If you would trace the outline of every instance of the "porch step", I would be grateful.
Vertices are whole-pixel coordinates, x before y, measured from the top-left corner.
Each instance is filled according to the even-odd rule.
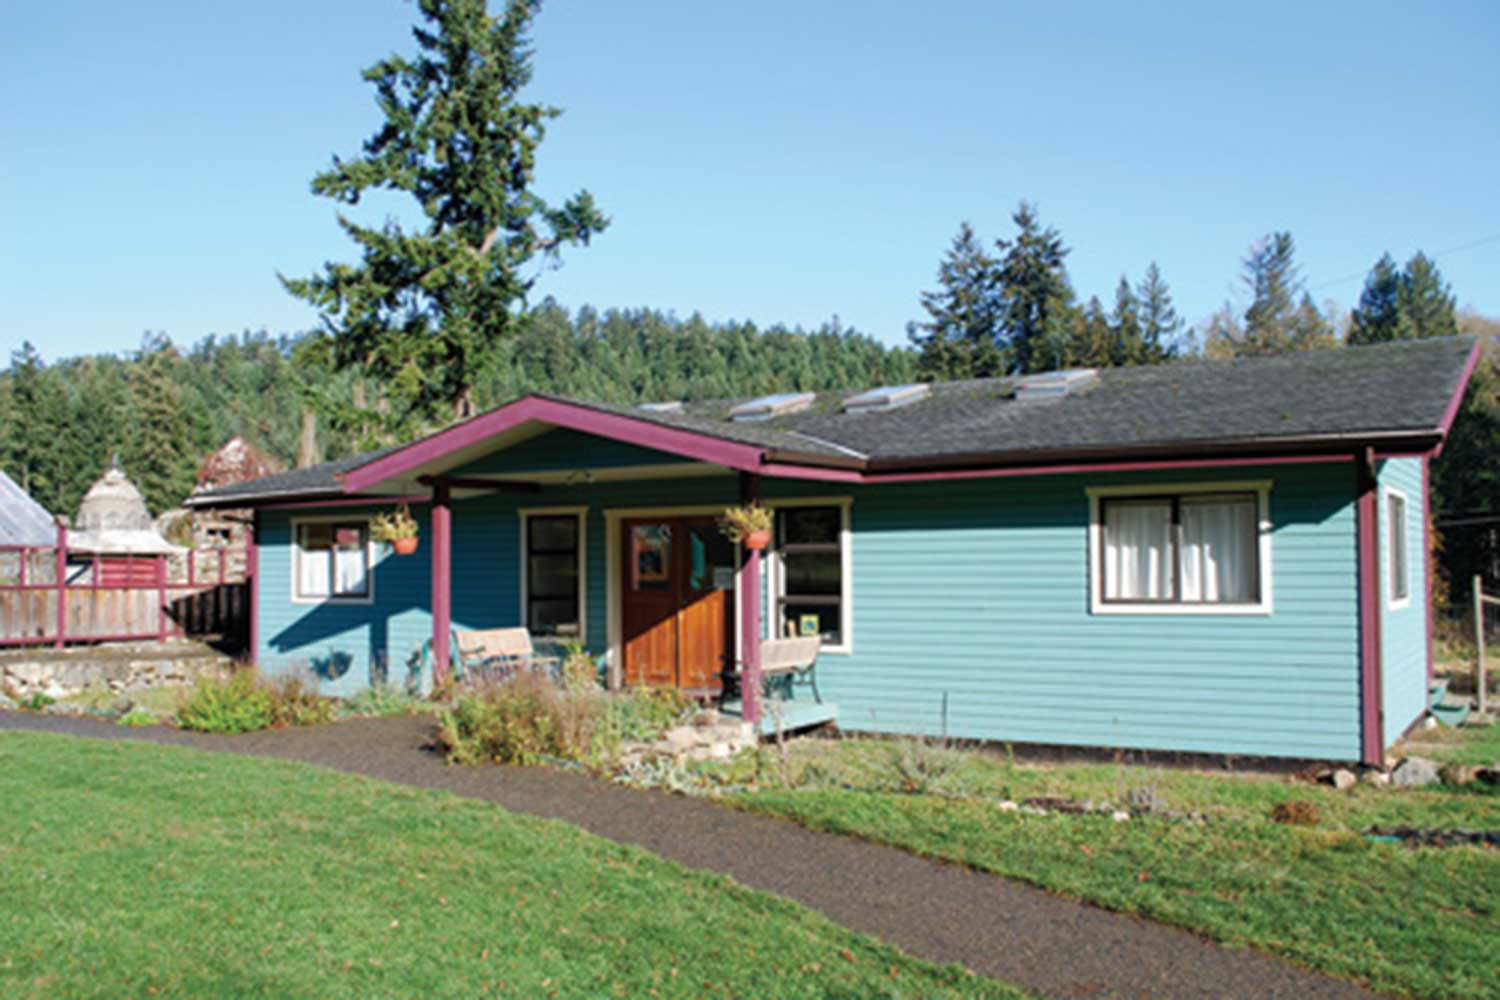
[[[1471,712],[1471,705],[1468,699],[1448,696],[1448,678],[1439,678],[1429,684],[1429,711],[1439,723],[1450,728],[1455,728],[1463,724],[1468,718]]]
[[[783,732],[789,734],[836,722],[838,705],[810,700],[782,700],[777,702]],[[775,735],[777,727],[777,711],[773,711],[769,700],[762,705],[762,717],[759,724],[760,733],[763,737]],[[738,716],[742,715],[742,702],[738,699],[730,699],[721,704],[721,711],[727,715]]]

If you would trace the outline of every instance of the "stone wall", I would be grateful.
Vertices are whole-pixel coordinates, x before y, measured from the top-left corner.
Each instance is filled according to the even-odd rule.
[[[190,684],[203,674],[222,675],[233,666],[229,657],[203,644],[189,641],[114,643],[62,649],[45,648],[0,652],[0,692],[20,701],[40,692],[56,700],[101,686],[115,692]]]

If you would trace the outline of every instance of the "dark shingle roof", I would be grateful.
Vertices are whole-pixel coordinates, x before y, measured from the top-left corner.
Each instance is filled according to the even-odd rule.
[[[313,496],[343,491],[338,479],[341,474],[364,465],[396,450],[402,446],[393,446],[319,464],[195,494],[187,502],[187,506],[225,506],[225,501],[244,499],[248,501],[269,497]]]
[[[937,382],[925,399],[886,412],[844,414],[842,401],[863,388],[820,394],[809,408],[765,423],[734,423],[727,416],[738,400],[694,401],[675,413],[643,410],[633,406],[551,397],[570,404],[765,449],[773,459],[818,464],[859,464],[870,470],[979,461],[1003,465],[1054,458],[1241,449],[1336,441],[1350,445],[1403,438],[1436,442],[1448,404],[1461,387],[1474,339],[1451,337],[1260,358],[1187,361],[1158,366],[1101,370],[1095,383],[1058,398],[1016,401],[1016,378]],[[338,491],[338,475],[397,449],[391,448],[204,494],[194,499],[221,506],[225,500]]]

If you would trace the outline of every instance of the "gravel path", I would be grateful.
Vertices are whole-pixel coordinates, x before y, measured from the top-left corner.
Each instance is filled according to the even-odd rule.
[[[748,886],[794,899],[855,930],[875,936],[923,959],[950,963],[1054,997],[1255,998],[1371,997],[1358,986],[1303,970],[1260,953],[1220,946],[1190,933],[1061,898],[1017,882],[851,838],[810,831],[784,821],[730,809],[699,799],[625,788],[573,773],[544,768],[452,767],[423,749],[432,725],[426,718],[352,720],[330,725],[229,736],[194,734],[163,728],[128,729],[90,719],[0,711],[0,729],[29,729],[100,738],[137,740],[293,760],[494,802],[510,810],[567,821],[613,841],[635,844],[691,867],[725,874]]]

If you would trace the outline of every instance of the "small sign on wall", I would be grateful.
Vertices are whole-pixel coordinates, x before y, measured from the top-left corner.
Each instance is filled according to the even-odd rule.
[[[810,615],[801,615],[798,620],[798,625],[799,635],[803,637],[811,637],[821,635],[820,623],[820,619],[818,615],[812,614]]]

